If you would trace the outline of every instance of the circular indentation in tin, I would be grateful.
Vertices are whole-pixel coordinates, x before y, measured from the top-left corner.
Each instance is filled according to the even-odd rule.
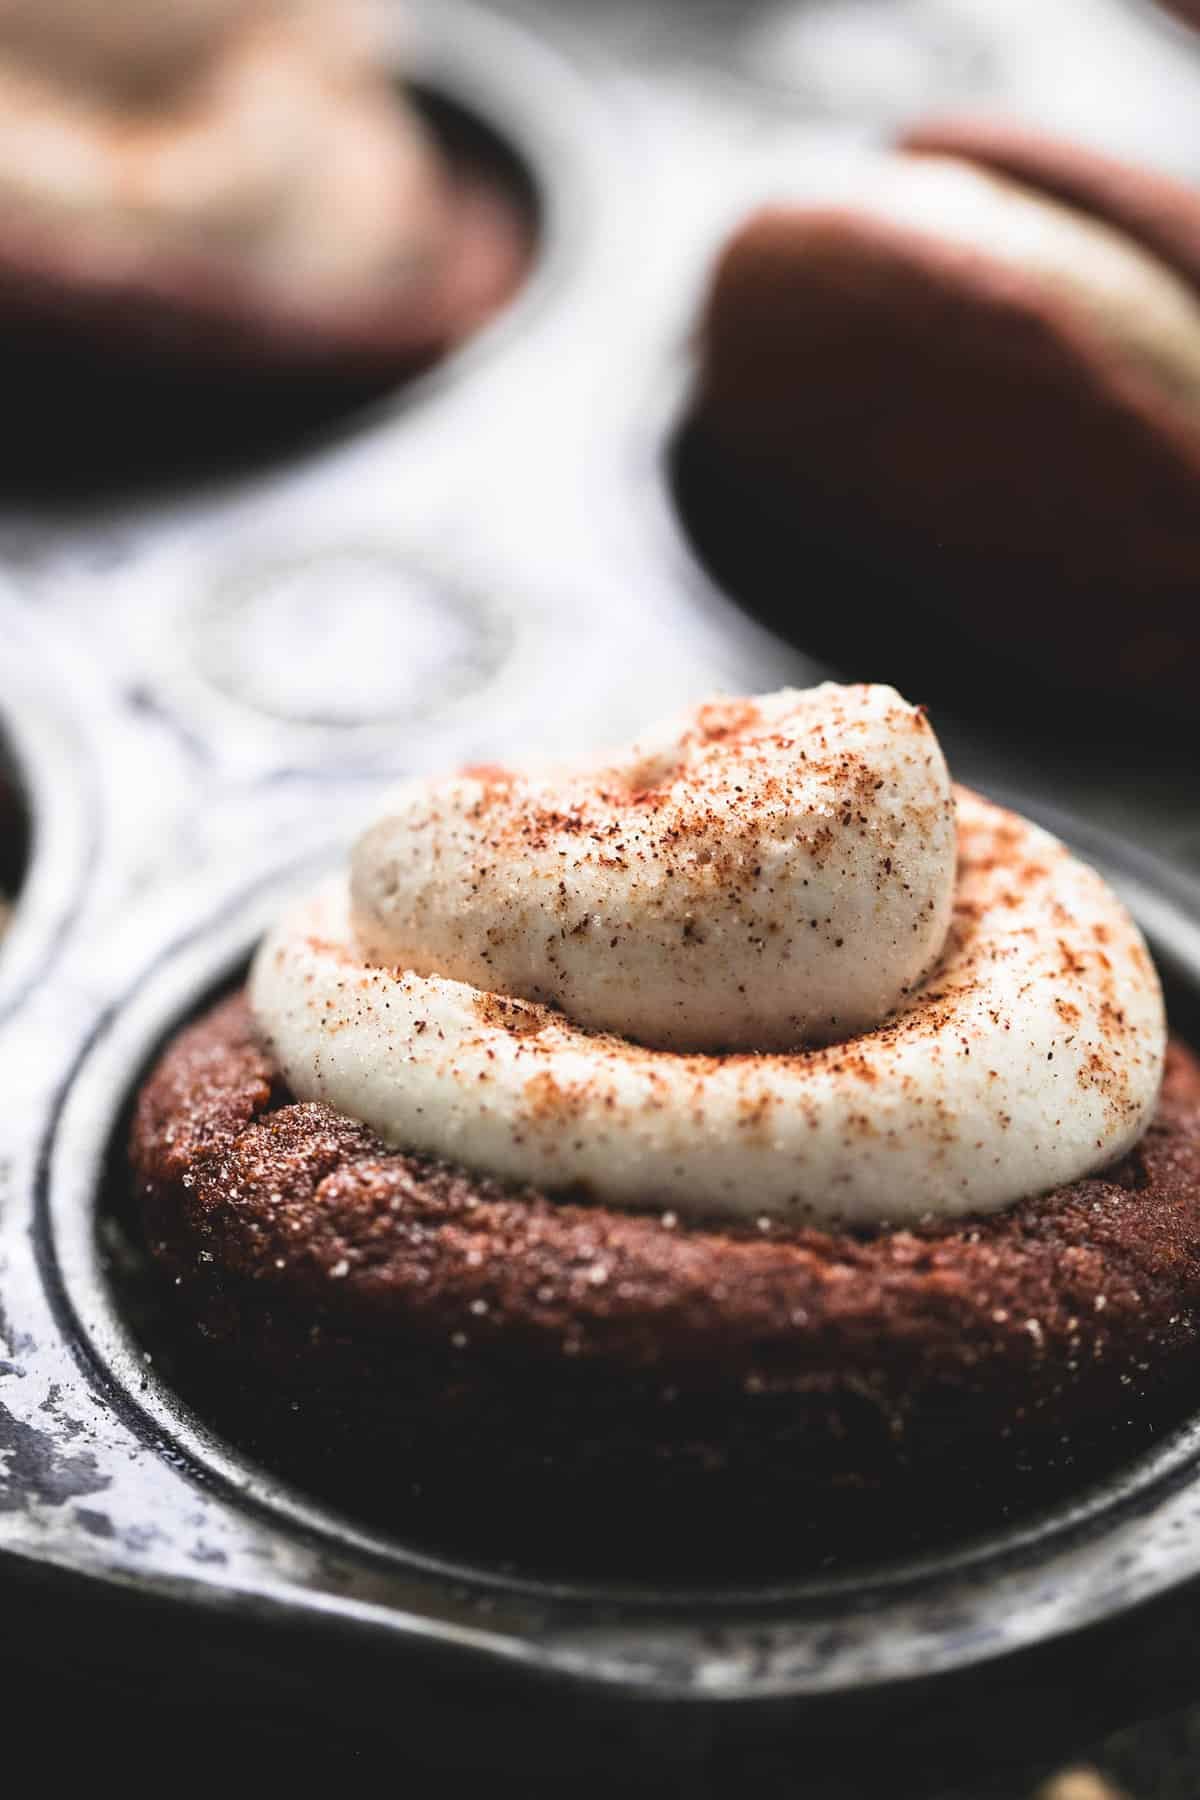
[[[759,9],[745,17],[736,55],[740,71],[767,87],[787,90],[799,105],[819,114],[896,124],[931,106],[962,105],[986,90],[995,77],[993,51],[963,8],[917,0],[821,0],[798,8],[794,3]]]
[[[369,551],[346,550],[280,563],[228,578],[189,621],[188,629],[198,670],[221,692],[242,704],[289,723],[342,729],[388,723],[419,715],[432,705],[443,707],[487,681],[502,660],[504,645],[496,624],[464,595],[453,591],[418,569]]]
[[[761,104],[775,104],[791,116],[893,131],[923,116],[983,109],[1001,112],[1058,135],[1075,136],[1111,154],[1143,158],[1191,178],[1195,172],[1194,109],[1197,83],[1196,40],[1152,0],[1066,0],[1050,9],[1037,0],[868,0],[778,0],[773,4],[745,9],[730,28],[712,32],[708,61],[755,91]]]
[[[458,1584],[557,1594],[630,1607],[635,1621],[660,1605],[718,1607],[736,1600],[735,1617],[745,1627],[747,1606],[796,1606],[794,1629],[807,1641],[837,1618],[840,1632],[861,1633],[874,1670],[901,1674],[916,1648],[946,1665],[1041,1635],[1089,1612],[1107,1591],[1125,1606],[1133,1597],[1126,1524],[1136,1518],[1139,1545],[1155,1543],[1144,1522],[1188,1481],[1200,1443],[1195,1422],[1164,1432],[1156,1447],[1022,1522],[887,1563],[871,1562],[846,1573],[801,1576],[783,1567],[749,1585],[732,1577],[664,1587],[662,1577],[634,1585],[580,1570],[512,1563],[406,1519],[398,1481],[389,1526],[347,1507],[342,1497],[269,1463],[254,1440],[239,1440],[220,1392],[187,1376],[178,1387],[180,1326],[141,1249],[126,1156],[128,1115],[134,1094],[160,1047],[216,992],[241,976],[247,950],[282,901],[280,887],[270,883],[167,952],[100,1029],[78,1063],[48,1157],[47,1218],[56,1265],[75,1324],[148,1441],[171,1444],[253,1506],[338,1542],[344,1555],[358,1551],[445,1574]],[[1200,929],[1194,921],[1194,890],[1173,883],[1154,864],[1123,852],[1106,868],[1145,925],[1167,979],[1177,1028],[1200,1041]],[[787,1678],[790,1692],[830,1686],[830,1672],[823,1654],[796,1656]],[[1092,860],[1105,866],[1105,840],[1048,818]],[[1162,1545],[1147,1555],[1146,1580],[1159,1579]],[[1173,1553],[1185,1547],[1172,1532]]]
[[[602,36],[621,58],[650,66],[665,84],[678,79],[682,68],[694,87],[696,74],[720,86],[740,89],[760,114],[765,103],[782,102],[790,113],[875,123],[903,117],[915,107],[968,97],[987,82],[991,62],[986,33],[966,8],[938,0],[784,0],[748,6],[741,0],[663,0],[653,8],[633,5],[606,7],[604,19],[587,18],[588,28]]]

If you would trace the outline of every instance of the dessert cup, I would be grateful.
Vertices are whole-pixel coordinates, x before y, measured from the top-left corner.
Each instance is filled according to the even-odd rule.
[[[614,1204],[565,1180],[539,1186],[379,1134],[306,1086],[299,1096],[239,990],[171,1042],[141,1093],[131,1129],[141,1234],[162,1276],[171,1378],[252,1455],[379,1529],[537,1568],[727,1580],[854,1564],[960,1540],[1068,1496],[1152,1443],[1182,1408],[1196,1357],[1191,1216],[1200,1202],[1200,1065],[1177,1044],[1154,1120],[1115,1153],[1093,1151],[1082,1175],[1013,1194],[1006,1205],[940,1215],[933,1191],[874,1219],[798,1214],[761,1189],[752,1136],[742,1138],[745,1179],[717,1205],[662,1191],[652,1171]],[[1014,857],[1023,826],[966,795],[953,943],[973,943],[972,867]],[[753,1078],[780,1059],[865,1091],[897,1021],[822,1051],[705,1058],[704,1070],[735,1062]],[[485,1028],[513,1034],[519,1058],[562,1018],[501,990],[489,995]],[[1077,1056],[1085,1033],[1068,993],[1074,953],[1047,975],[1064,1028],[1046,1056]],[[530,1110],[511,1118],[514,1140],[537,1130],[558,1064],[529,1065]],[[1040,869],[1023,848],[1013,879],[1052,882],[1051,906],[1067,899],[1051,839],[1039,840]],[[1128,1069],[1116,1039],[1096,1040],[1074,1078],[1086,1089],[1110,1052]],[[563,1112],[559,1091],[550,1131],[587,1132],[586,1092]],[[991,1162],[984,1111],[970,1111],[968,1164]],[[955,991],[949,963],[920,993],[924,1018]],[[850,1162],[870,1155],[876,1128],[852,1110]],[[334,985],[359,992],[376,978],[352,954]],[[288,954],[286,937],[259,953],[259,992],[274,959]],[[355,1022],[333,1014],[321,1028],[330,1049]],[[1025,1132],[1016,1126],[1004,1159],[1014,1166]],[[665,1080],[690,1059],[666,1052]],[[986,1028],[975,1058],[997,1055]]]
[[[1165,1423],[1147,1451],[1072,1484],[1060,1501],[896,1562],[856,1545],[848,1573],[727,1543],[684,1583],[671,1583],[671,1557],[635,1581],[588,1579],[588,1565],[617,1567],[608,1519],[593,1544],[514,1555],[503,1541],[484,1556],[486,1479],[474,1518],[441,1520],[409,1494],[332,1502],[300,1458],[287,1480],[264,1433],[233,1442],[238,1389],[198,1348],[195,1389],[178,1374],[186,1322],[144,1253],[128,1187],[128,1118],[117,1118],[169,1041],[243,978],[250,948],[285,901],[279,860],[297,853],[284,819],[302,813],[298,764],[324,767],[309,799],[334,834],[367,789],[343,771],[362,746],[275,737],[252,759],[235,754],[225,718],[190,702],[139,649],[141,613],[125,604],[131,585],[175,596],[180,625],[235,565],[251,584],[290,526],[279,513],[242,532],[245,491],[236,483],[210,500],[212,558],[184,571],[154,553],[177,516],[143,516],[138,534],[101,525],[52,562],[41,522],[7,525],[44,600],[82,637],[100,633],[136,763],[167,787],[163,750],[178,748],[186,773],[236,774],[238,794],[190,782],[181,827],[203,855],[171,898],[137,884],[168,847],[133,831],[120,782],[100,773],[95,895],[116,900],[65,929],[52,976],[4,1030],[31,1091],[0,1213],[0,1330],[17,1369],[0,1387],[7,1485],[0,1529],[16,1712],[52,1690],[78,1724],[64,1685],[64,1653],[108,1697],[108,1737],[126,1747],[151,1719],[178,1744],[202,1741],[218,1708],[282,1700],[350,1760],[381,1738],[400,1765],[518,1779],[575,1768],[581,1742],[593,1771],[624,1781],[659,1753],[693,1785],[794,1791],[797,1765],[853,1786],[852,1757],[917,1771],[1002,1740],[1017,1756],[1163,1698],[1187,1678],[1197,1539],[1194,1422]],[[273,484],[309,542],[347,544],[373,506],[391,557],[464,549],[454,573],[564,626],[564,637],[600,619],[604,627],[525,675],[512,714],[527,718],[583,693],[564,678],[579,671],[603,705],[660,632],[671,638],[666,662],[704,661],[703,682],[739,689],[820,678],[719,601],[677,543],[652,481],[662,436],[642,372],[676,390],[673,352],[693,289],[663,180],[699,168],[705,207],[744,204],[746,168],[721,112],[637,85],[663,129],[648,147],[629,132],[628,85],[581,64],[574,101],[534,59],[507,53],[497,30],[462,37],[503,82],[429,79],[444,91],[496,97],[569,230],[561,305],[505,359],[453,384],[452,404],[397,407],[351,445],[328,443]],[[1122,880],[1164,971],[1176,1031],[1197,1044],[1195,902],[1182,869],[1154,868],[1071,820],[1052,828]],[[452,448],[473,442],[480,485],[417,495],[402,478],[446,425]],[[644,187],[670,332],[645,313],[636,234],[609,229]],[[1029,780],[1022,705],[1019,746],[975,750],[974,781]],[[398,768],[435,761],[425,716],[395,723]],[[601,328],[615,368],[626,325],[611,410],[587,405]],[[494,754],[458,716],[441,762]],[[511,372],[522,423],[490,403]],[[1161,797],[1177,779],[1166,764],[1152,782]],[[472,491],[493,504],[457,512]],[[609,510],[584,468],[609,488]]]

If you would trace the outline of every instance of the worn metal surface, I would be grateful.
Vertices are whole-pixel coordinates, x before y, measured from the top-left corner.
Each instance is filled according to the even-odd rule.
[[[704,693],[808,681],[824,671],[747,619],[695,563],[672,512],[664,464],[687,383],[687,334],[706,265],[729,225],[754,198],[785,189],[790,163],[832,134],[884,130],[908,112],[967,100],[1002,104],[1200,175],[1200,52],[1142,6],[1090,0],[1055,6],[922,0],[588,7],[535,1],[503,8],[410,7],[418,73],[503,130],[527,162],[544,196],[543,252],[517,306],[435,375],[250,473],[72,503],[48,495],[0,510],[0,709],[34,815],[33,867],[0,963],[0,1059],[8,1104],[0,1132],[0,1582],[32,1646],[42,1618],[119,1645],[133,1669],[149,1641],[136,1601],[186,1660],[189,1644],[218,1642],[210,1677],[251,1655],[257,1679],[321,1681],[346,1708],[407,1650],[423,1684],[521,1676],[511,1704],[545,1678],[571,1683],[576,1705],[610,1709],[614,1732],[695,1758],[752,1726],[758,1748],[841,1730],[853,1715],[918,1748],[960,1739],[990,1702],[989,1671],[999,1656],[1029,1742],[1054,1734],[1047,1693],[1086,1680],[1097,1716],[1138,1685],[1104,1633],[1141,1644],[1140,1669],[1156,1680],[1179,1640],[1178,1596],[1200,1573],[1200,1423],[1076,1506],[959,1555],[807,1588],[694,1597],[542,1584],[436,1559],[362,1533],[250,1466],[180,1406],[132,1334],[106,1277],[99,1219],[107,1147],[146,1054],[245,951],[285,890],[344,842],[395,774],[512,754],[594,746]],[[1041,804],[1054,799],[1169,854],[1169,875],[1067,823],[1123,883],[1188,1003],[1200,1006],[1200,838],[1191,770],[1137,740],[1079,757],[972,720],[938,721],[960,774]]]

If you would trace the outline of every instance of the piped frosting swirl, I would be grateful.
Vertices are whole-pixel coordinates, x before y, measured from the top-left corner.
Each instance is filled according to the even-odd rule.
[[[1138,930],[1100,878],[1040,829],[962,791],[955,805],[929,724],[889,689],[823,689],[708,707],[647,740],[635,753],[556,784],[494,772],[406,790],[355,850],[354,869],[287,916],[261,947],[251,980],[254,1010],[293,1092],[364,1120],[387,1141],[511,1179],[620,1206],[870,1224],[994,1209],[1089,1173],[1129,1149],[1146,1126],[1157,1096],[1166,1033],[1159,986]],[[614,823],[626,848],[615,868],[599,854]],[[573,959],[546,956],[547,943],[578,946]],[[746,809],[709,817],[720,795]]]

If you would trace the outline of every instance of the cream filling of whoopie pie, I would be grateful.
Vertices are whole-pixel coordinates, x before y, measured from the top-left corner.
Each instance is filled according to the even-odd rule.
[[[791,199],[807,208],[826,207],[926,236],[939,247],[1011,272],[1015,283],[1033,282],[1087,322],[1106,344],[1118,349],[1181,409],[1200,425],[1200,299],[1193,287],[1150,250],[1134,241],[1117,227],[1013,179],[976,166],[962,157],[929,153],[876,152],[834,159],[816,159],[789,189]]]

